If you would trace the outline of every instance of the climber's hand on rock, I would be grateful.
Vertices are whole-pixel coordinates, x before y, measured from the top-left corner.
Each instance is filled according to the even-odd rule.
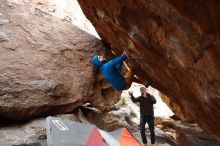
[[[128,54],[124,51],[123,54],[126,55]]]

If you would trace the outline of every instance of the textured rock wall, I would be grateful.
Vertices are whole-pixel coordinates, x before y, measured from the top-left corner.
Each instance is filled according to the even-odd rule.
[[[54,114],[69,112],[80,105],[86,102],[92,102],[99,109],[104,110],[116,102],[117,97],[114,93],[112,88],[108,88],[102,89],[99,83],[102,79],[99,74],[97,75],[91,64],[91,56],[97,51],[91,48],[99,48],[102,44],[98,39],[79,29],[68,22],[60,20],[37,8],[27,1],[18,0],[1,0],[0,3],[0,119],[24,120],[36,117]]]
[[[214,137],[203,130],[196,124],[191,124],[183,122],[182,123],[176,122],[175,125],[176,132],[177,136],[176,137],[176,141],[178,146],[218,146],[220,145],[220,141],[215,139],[215,137]]]
[[[79,5],[77,0],[29,0],[33,5],[42,10],[48,13],[61,19],[69,22],[73,24],[83,30],[99,38],[97,33],[91,23],[85,16],[82,11]]]
[[[220,85],[220,65],[219,61],[220,49],[219,41],[220,29],[220,1],[216,0],[180,0],[176,1],[166,0],[126,0],[122,1],[114,0],[78,0],[86,16],[92,23],[102,38],[110,44],[111,44],[115,52],[120,53],[125,49],[129,55],[129,62],[136,68],[138,76],[142,79],[152,78],[156,82],[153,86],[168,96],[171,100],[175,102],[180,106],[182,111],[194,119],[205,129],[220,137]]]
[[[161,94],[161,96],[160,96],[163,101],[164,102],[165,102],[170,109],[174,112],[177,117],[183,121],[187,122],[188,120],[188,122],[193,121],[193,120],[190,114],[188,114],[184,113],[184,112],[180,106],[181,105],[176,104],[178,103],[172,100],[168,97],[165,95]]]

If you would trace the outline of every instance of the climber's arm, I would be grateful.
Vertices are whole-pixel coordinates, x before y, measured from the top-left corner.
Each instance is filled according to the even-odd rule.
[[[127,57],[127,55],[125,54],[123,54],[121,55],[120,56],[113,59],[108,62],[108,65],[111,66],[115,66],[117,68],[122,67],[120,66]]]
[[[140,100],[141,96],[140,96],[136,98],[133,96],[133,92],[129,92],[129,94],[131,98],[132,101],[135,102],[140,102]]]

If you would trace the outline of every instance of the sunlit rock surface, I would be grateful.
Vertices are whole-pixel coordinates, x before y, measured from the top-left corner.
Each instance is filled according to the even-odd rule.
[[[82,11],[79,5],[77,0],[30,0],[30,2],[43,11],[48,13],[61,19],[65,21],[71,22],[73,24],[83,30],[99,38],[99,37],[95,29],[91,23],[85,16]]]

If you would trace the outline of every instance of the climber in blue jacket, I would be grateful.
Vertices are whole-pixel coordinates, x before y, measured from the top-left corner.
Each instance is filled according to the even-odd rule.
[[[134,71],[132,68],[126,72],[125,76],[122,76],[120,72],[120,71],[122,67],[123,61],[127,58],[127,54],[124,52],[123,54],[111,60],[107,61],[106,60],[105,56],[100,55],[95,55],[92,59],[92,63],[97,67],[112,86],[114,88],[120,91],[122,90],[126,90],[130,87],[133,80],[134,75]],[[149,83],[151,83],[150,81]],[[147,86],[149,86],[148,84]]]

